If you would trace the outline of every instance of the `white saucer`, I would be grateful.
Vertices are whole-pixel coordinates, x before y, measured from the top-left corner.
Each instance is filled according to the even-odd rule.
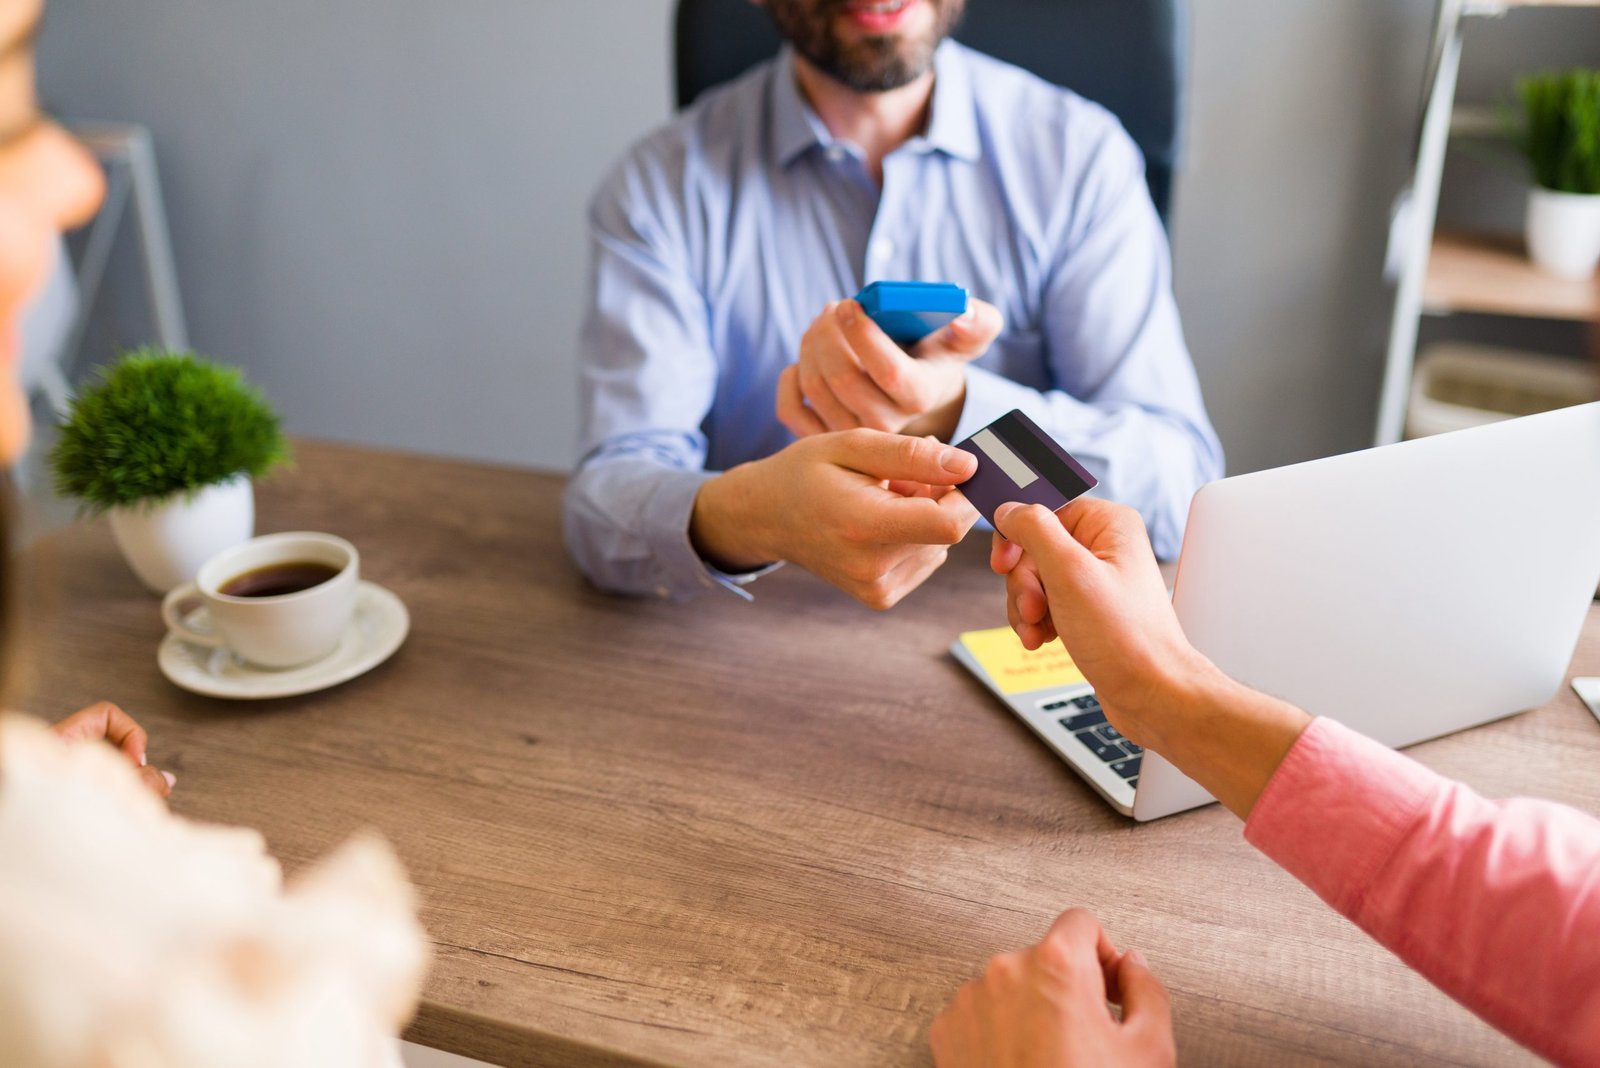
[[[309,665],[281,670],[268,670],[242,662],[227,650],[191,645],[169,632],[158,648],[158,665],[167,679],[183,689],[211,697],[248,700],[295,696],[335,686],[365,673],[391,656],[401,646],[409,630],[409,613],[397,595],[374,583],[363,581],[358,586],[353,619],[333,653]],[[201,630],[208,630],[207,611],[203,606],[186,615],[184,623]]]

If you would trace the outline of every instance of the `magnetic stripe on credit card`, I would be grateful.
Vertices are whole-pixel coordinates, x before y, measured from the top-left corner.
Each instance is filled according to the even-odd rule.
[[[993,432],[992,428],[985,428],[972,436],[971,440],[998,466],[1008,475],[1018,488],[1026,487],[1040,476],[1026,464]]]
[[[1074,497],[1095,484],[1093,477],[1088,477],[1061,458],[1025,423],[1017,415],[990,424],[1006,443],[1033,469],[1068,497]]]

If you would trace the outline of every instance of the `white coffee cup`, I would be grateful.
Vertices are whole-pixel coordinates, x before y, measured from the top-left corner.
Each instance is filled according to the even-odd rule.
[[[202,565],[195,580],[171,591],[163,600],[162,615],[168,629],[184,641],[203,646],[229,648],[242,659],[265,668],[282,669],[310,663],[333,653],[352,620],[359,577],[359,553],[348,541],[328,533],[290,532],[260,536],[218,552]],[[236,595],[223,592],[223,588],[275,567],[297,563],[336,569],[332,576],[300,590],[272,595]],[[206,606],[210,627],[202,630],[187,624],[185,618],[197,603]]]

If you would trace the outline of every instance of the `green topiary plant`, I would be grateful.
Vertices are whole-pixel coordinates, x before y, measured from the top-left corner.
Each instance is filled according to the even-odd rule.
[[[278,415],[238,370],[210,363],[191,353],[172,353],[154,348],[142,348],[124,355],[74,398],[51,458],[59,493],[81,500],[92,515],[117,507],[193,493],[241,474],[256,479],[289,458]]]
[[[1525,78],[1516,83],[1523,113],[1519,141],[1538,185],[1551,191],[1581,194],[1600,194],[1600,70],[1577,69]]]

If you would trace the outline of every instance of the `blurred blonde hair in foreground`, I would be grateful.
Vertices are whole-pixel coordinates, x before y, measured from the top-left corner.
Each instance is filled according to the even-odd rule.
[[[174,815],[140,783],[132,766],[104,744],[66,745],[35,720],[0,714],[0,1064],[13,1068],[267,1068],[388,1068],[400,1064],[396,1034],[414,1010],[427,962],[426,941],[408,882],[390,848],[377,837],[356,837],[289,883],[255,831],[198,824]]]

